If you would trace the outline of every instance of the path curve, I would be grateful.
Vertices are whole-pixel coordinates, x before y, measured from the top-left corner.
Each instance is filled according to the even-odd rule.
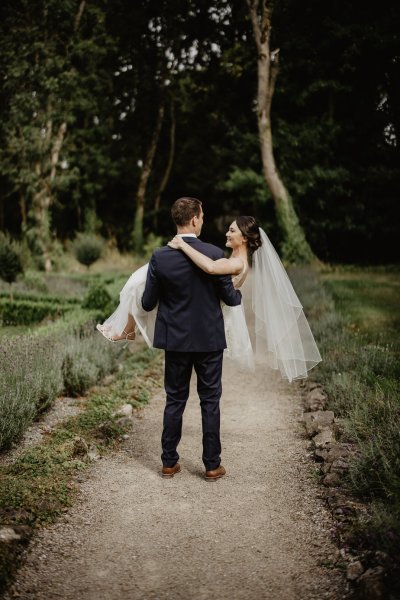
[[[331,566],[337,558],[337,549],[330,540],[331,518],[320,497],[318,485],[311,475],[312,466],[307,454],[308,443],[302,435],[300,399],[296,388],[283,384],[273,372],[262,372],[252,375],[239,373],[227,361],[224,366],[222,409],[222,463],[227,469],[227,477],[212,483],[204,482],[201,458],[201,423],[199,403],[193,386],[184,417],[184,433],[179,449],[183,472],[168,481],[160,477],[160,439],[164,394],[159,392],[136,418],[129,439],[124,441],[120,451],[97,462],[81,478],[79,500],[60,521],[38,532],[26,553],[25,565],[20,569],[14,589],[17,595],[6,595],[6,600],[17,597],[27,600],[225,600],[338,600],[346,596],[343,574]]]

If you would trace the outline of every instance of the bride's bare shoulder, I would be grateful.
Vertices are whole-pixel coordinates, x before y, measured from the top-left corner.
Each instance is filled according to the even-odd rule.
[[[233,275],[234,274],[238,274],[242,273],[245,269],[245,264],[242,258],[240,257],[231,257],[227,259],[226,259],[229,263],[232,268]]]

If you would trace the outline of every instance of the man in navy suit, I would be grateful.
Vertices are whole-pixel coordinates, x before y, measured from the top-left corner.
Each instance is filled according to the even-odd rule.
[[[221,465],[220,422],[220,409],[219,404],[222,391],[221,381],[223,354],[226,343],[220,300],[231,307],[241,304],[241,292],[234,289],[230,276],[216,276],[205,274],[183,253],[166,246],[154,251],[150,261],[142,303],[144,310],[151,312],[159,302],[154,335],[154,347],[165,349],[165,378],[166,404],[164,412],[162,439],[162,476],[173,477],[180,469],[177,447],[181,438],[183,414],[189,394],[190,381],[193,367],[197,375],[197,389],[201,404],[203,439],[203,461],[206,470],[205,477],[208,481],[213,481],[225,475],[225,468]],[[180,198],[172,205],[171,214],[177,228],[177,234],[183,236],[185,241],[207,256],[215,260],[224,257],[223,251],[198,239],[203,223],[202,203],[194,198]]]

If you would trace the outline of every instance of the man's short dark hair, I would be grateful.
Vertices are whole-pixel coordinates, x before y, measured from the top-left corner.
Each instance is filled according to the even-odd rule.
[[[175,201],[171,208],[171,215],[174,222],[177,226],[182,227],[188,225],[193,217],[195,216],[199,217],[201,213],[202,203],[199,199],[190,197],[182,197]]]

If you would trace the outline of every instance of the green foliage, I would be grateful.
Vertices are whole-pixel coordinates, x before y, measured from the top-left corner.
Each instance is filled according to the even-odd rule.
[[[29,335],[32,335],[34,339],[38,339],[47,338],[49,336],[55,339],[59,337],[62,338],[69,334],[80,337],[87,336],[89,331],[93,332],[95,327],[96,320],[96,316],[94,311],[85,310],[74,306],[61,317],[54,322],[46,323],[35,329],[31,333],[29,330]],[[16,340],[20,340],[19,336]]]
[[[36,301],[28,300],[10,300],[0,298],[0,320],[3,325],[28,325],[40,322],[46,318],[56,318],[64,314],[66,311],[71,309],[71,305],[62,305],[57,302]]]
[[[278,217],[262,182],[257,122],[254,112],[257,58],[246,3],[240,0],[229,3],[213,0],[205,7],[191,0],[179,0],[174,6],[154,0],[144,2],[86,3],[79,24],[75,28],[79,3],[42,0],[38,4],[21,0],[0,5],[0,61],[4,68],[0,100],[3,118],[0,124],[0,213],[3,228],[19,231],[30,243],[37,266],[43,269],[56,253],[54,236],[63,240],[74,237],[76,231],[100,232],[127,249],[132,243],[132,222],[136,208],[133,201],[144,159],[152,138],[160,97],[174,104],[179,138],[171,176],[158,209],[153,204],[165,171],[170,142],[171,116],[166,109],[159,144],[148,183],[143,219],[139,216],[134,240],[142,253],[142,242],[154,228],[154,216],[158,218],[157,234],[167,238],[171,235],[170,203],[185,192],[204,199],[206,211],[204,238],[223,245],[223,219],[239,214],[253,214],[272,236],[274,244],[284,243],[284,255],[294,261],[304,254],[304,241],[297,231],[301,225],[312,249],[322,260],[398,261],[399,118],[397,40],[400,5],[393,2],[380,12],[351,0],[338,6],[315,2],[302,11],[294,0],[279,0],[273,4],[271,44],[281,49],[280,69],[272,105],[272,126],[276,162],[299,219],[293,240],[278,231],[286,222],[286,215]],[[60,139],[60,127],[67,127]]]
[[[384,10],[377,15],[371,6],[365,11],[358,3],[352,2],[333,9],[315,2],[307,11],[301,11],[293,0],[286,3],[277,2],[274,7],[275,36],[279,36],[282,59],[273,108],[276,118],[274,128],[278,165],[290,190],[308,239],[321,258],[333,261],[354,261],[385,262],[399,256],[395,241],[395,228],[385,216],[396,212],[393,183],[399,180],[400,173],[396,161],[396,141],[385,133],[392,129],[390,122],[398,121],[399,105],[393,82],[399,77],[395,73],[395,32],[399,17],[399,7],[389,9],[391,24]],[[373,32],[367,25],[372,19],[375,23]],[[399,133],[396,126],[396,139]]]
[[[21,276],[17,280],[13,285],[13,295],[17,298],[36,299],[66,302],[76,302],[81,300],[88,286],[88,273],[46,273],[29,269]],[[9,286],[0,279],[0,296],[6,295],[9,291]],[[75,259],[73,261],[75,265]]]
[[[82,264],[88,267],[99,259],[103,253],[105,244],[103,239],[93,234],[87,233],[79,233],[73,243],[73,247],[76,258]]]
[[[29,301],[42,303],[57,304],[62,305],[68,305],[72,307],[80,304],[80,300],[77,298],[66,298],[49,294],[36,293],[28,292],[17,292],[13,294],[14,300]],[[0,299],[4,299],[8,298],[8,293],[1,291],[0,294]]]
[[[110,279],[105,281],[105,283],[112,299],[112,302],[115,306],[118,302],[119,294],[128,279],[132,273],[130,272],[128,273],[121,273],[117,274]],[[136,267],[138,268],[143,265],[140,264]]]
[[[74,356],[67,354],[64,358],[62,366],[62,372],[64,383],[64,390],[67,395],[72,396],[78,396],[82,394],[97,381],[98,375],[98,370],[85,354],[80,353]]]
[[[64,273],[62,274],[50,273],[46,275],[46,281],[51,295],[61,297],[67,301],[67,299],[76,300],[81,299],[87,288],[87,278],[86,273],[84,276],[80,274]]]
[[[25,271],[23,279],[24,286],[29,290],[40,292],[44,294],[48,293],[48,286],[44,277],[43,274],[36,271],[29,270]]]
[[[217,190],[224,195],[226,207],[233,206],[234,210],[233,214],[243,214],[254,215],[260,217],[268,209],[272,212],[272,199],[262,174],[257,165],[257,169],[248,167],[244,168],[236,166],[228,173],[227,178],[217,183]]]
[[[341,277],[336,273],[325,275],[329,283],[324,286],[310,270],[296,269],[289,273],[304,305],[324,361],[312,372],[312,376],[322,383],[329,397],[329,408],[344,419],[344,439],[357,444],[358,454],[354,456],[350,464],[348,484],[352,492],[373,503],[373,519],[364,523],[362,536],[374,541],[378,549],[393,552],[400,534],[400,369],[398,358],[400,349],[397,330],[394,326],[399,322],[400,312],[397,301],[398,289],[398,278],[369,270],[367,279],[363,273],[346,273]],[[393,307],[389,315],[387,309],[388,303]],[[382,281],[387,284],[382,294]],[[377,536],[376,531],[377,526],[381,528]],[[389,529],[392,533],[388,539]]]
[[[115,68],[104,69],[113,55],[112,40],[106,33],[104,8],[98,2],[78,4],[66,2],[62,6],[52,0],[46,0],[34,6],[26,0],[17,3],[1,5],[0,58],[5,67],[1,98],[4,119],[0,128],[0,171],[6,181],[7,191],[15,196],[24,208],[23,232],[37,261],[36,267],[46,266],[55,251],[52,229],[55,223],[62,228],[68,207],[72,207],[72,214],[76,210],[78,197],[83,200],[83,205],[94,204],[107,172],[113,173],[109,163],[109,149],[104,146],[106,125],[111,97],[108,93]],[[79,211],[81,228],[84,210]],[[103,135],[103,144],[98,143]]]
[[[39,521],[49,519],[57,513],[48,510],[40,501],[43,497],[43,487],[38,485],[40,478],[44,476],[47,487],[63,476],[64,469],[69,473],[77,468],[83,468],[84,465],[70,462],[73,457],[71,442],[76,435],[83,435],[85,439],[100,445],[102,438],[101,430],[103,423],[116,421],[112,414],[123,401],[129,401],[138,407],[140,403],[135,399],[145,391],[149,391],[155,387],[162,376],[161,360],[163,354],[143,350],[136,354],[127,356],[124,372],[117,376],[112,385],[90,393],[82,413],[59,426],[57,431],[46,442],[28,450],[11,466],[2,468],[1,477],[7,476],[9,486],[1,485],[0,498],[0,507],[13,506],[22,502],[26,510],[33,510]],[[30,493],[15,494],[18,486],[26,492]],[[114,432],[120,434],[121,428]]]
[[[25,335],[0,338],[0,352],[2,359],[0,366],[0,448],[9,446],[11,442],[19,438],[35,416],[51,404],[62,391],[76,395],[82,393],[107,373],[114,371],[117,356],[116,349],[112,344],[102,344],[95,333],[91,313],[80,310],[70,314],[50,326]]]
[[[101,227],[101,222],[96,213],[95,209],[92,207],[86,207],[85,211],[84,220],[84,229],[85,233],[89,233],[94,235],[98,233]]]
[[[0,232],[0,278],[10,284],[14,282],[19,274],[22,273],[23,269],[20,257],[14,247],[10,239]]]
[[[163,238],[160,236],[155,235],[154,233],[150,233],[146,238],[146,242],[143,247],[144,256],[147,260],[148,259],[150,258],[154,250],[162,246],[163,244]]]
[[[79,339],[71,340],[67,348],[63,361],[62,367],[64,391],[67,395],[76,396],[81,395],[85,392],[105,375],[111,372],[115,369],[115,362],[116,356],[114,348],[108,348],[107,344],[99,343],[97,334]]]
[[[400,431],[399,402],[400,386],[386,383],[382,385],[378,381],[367,390],[363,390],[362,398],[356,398],[349,414],[352,424],[351,433],[358,442],[361,453],[360,459],[351,465],[350,476],[353,489],[366,498],[384,501],[389,505],[397,505],[400,492]]]
[[[71,477],[88,467],[89,463],[88,457],[78,457],[74,451],[74,441],[77,436],[84,439],[91,449],[102,455],[107,452],[107,447],[116,447],[122,433],[128,429],[116,423],[115,411],[124,402],[130,402],[136,406],[140,405],[136,398],[140,392],[150,393],[157,385],[161,378],[162,369],[161,364],[162,354],[144,350],[126,357],[123,373],[117,374],[111,385],[92,392],[88,397],[80,414],[65,421],[40,443],[22,452],[13,464],[0,466],[0,510],[4,510],[15,525],[28,525],[34,528],[54,521],[65,507],[71,506],[75,498],[75,490],[71,484]],[[18,555],[21,544],[2,544],[0,550],[0,589],[4,590],[11,580],[18,566]]]
[[[83,301],[82,306],[84,308],[96,310],[101,314],[105,314],[110,310],[112,301],[111,296],[102,282],[93,282],[90,286],[88,291]]]
[[[63,351],[61,343],[48,339],[34,340],[32,336],[28,335],[10,339],[2,337],[0,341],[0,350],[2,357],[0,369],[1,374],[0,383],[0,449],[9,446],[11,442],[20,437],[23,432],[37,414],[52,402],[62,390],[63,382],[61,371],[61,363]]]

